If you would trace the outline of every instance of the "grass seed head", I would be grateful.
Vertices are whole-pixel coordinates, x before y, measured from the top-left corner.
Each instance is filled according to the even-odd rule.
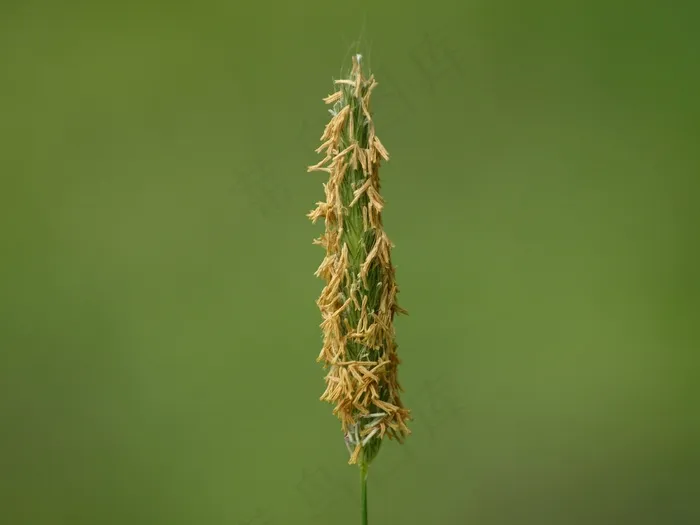
[[[326,388],[320,399],[335,405],[333,412],[340,420],[346,444],[350,452],[350,464],[368,465],[376,455],[384,436],[401,442],[410,432],[406,423],[412,417],[401,401],[397,370],[399,362],[393,322],[396,313],[406,313],[397,303],[398,290],[391,258],[392,243],[383,229],[382,214],[384,203],[380,193],[379,167],[381,162],[389,160],[389,153],[376,135],[370,107],[371,95],[377,84],[373,75],[364,76],[361,55],[355,55],[348,79],[335,80],[336,91],[324,98],[324,103],[332,105],[331,117],[320,139],[321,145],[315,152],[325,155],[318,164],[309,167],[307,171],[322,171],[330,176],[325,186],[325,200],[307,215],[313,222],[324,218],[325,232],[313,242],[323,247],[327,253],[315,274],[327,283],[317,301],[322,317],[323,346],[318,357],[327,371]]]

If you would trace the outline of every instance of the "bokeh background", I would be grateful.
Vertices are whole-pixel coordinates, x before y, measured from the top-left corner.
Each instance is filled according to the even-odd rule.
[[[700,524],[700,411],[698,198],[700,121],[698,8],[689,2],[436,1],[413,5],[397,2],[153,2],[2,1],[0,14],[0,523],[10,525],[359,524],[359,474],[347,461],[338,423],[318,397],[323,389],[316,298],[323,284],[312,275],[323,255],[310,241],[320,232],[304,216],[323,195],[320,174],[306,174],[328,116],[323,102],[359,37],[379,85],[373,102],[378,133],[393,157],[382,170],[386,228],[393,242],[402,304],[411,314],[397,321],[405,404],[414,411],[413,434],[405,445],[386,444],[370,473],[370,520],[387,524]]]

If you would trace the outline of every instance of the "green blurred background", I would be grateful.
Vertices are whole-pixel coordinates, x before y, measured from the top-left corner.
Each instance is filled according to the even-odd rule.
[[[373,100],[377,130],[393,158],[382,170],[387,232],[393,241],[402,304],[411,314],[397,321],[405,404],[414,411],[413,435],[403,447],[388,441],[370,473],[370,520],[387,524],[700,524],[700,453],[698,222],[700,45],[698,10],[691,2],[461,2],[256,3],[220,2],[52,2],[3,0],[0,9],[0,516],[2,525],[221,524],[359,524],[358,471],[349,466],[338,423],[321,396],[319,313],[314,302],[323,284],[312,275],[323,255],[311,242],[320,229],[304,216],[322,196],[322,175],[306,173],[328,115],[323,102],[358,36],[380,85]]]

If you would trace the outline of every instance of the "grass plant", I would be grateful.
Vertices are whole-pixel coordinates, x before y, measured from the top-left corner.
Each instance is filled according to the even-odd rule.
[[[317,360],[324,364],[326,388],[320,400],[335,404],[333,412],[339,419],[349,455],[349,464],[359,465],[361,482],[362,523],[367,524],[367,478],[369,466],[375,458],[385,437],[401,442],[411,432],[406,423],[412,417],[401,401],[394,319],[396,314],[406,313],[397,303],[398,288],[391,259],[392,244],[383,228],[382,215],[384,203],[380,193],[379,169],[381,162],[389,160],[389,154],[376,134],[370,105],[372,92],[378,85],[373,75],[366,75],[361,55],[352,56],[352,67],[347,77],[334,81],[335,92],[323,99],[330,109],[331,118],[324,130],[317,153],[325,155],[322,160],[307,170],[327,173],[328,181],[324,183],[325,197],[307,216],[315,223],[319,218],[325,221],[325,232],[313,242],[323,247],[327,253],[315,274],[327,282],[317,302],[322,315],[323,346]]]

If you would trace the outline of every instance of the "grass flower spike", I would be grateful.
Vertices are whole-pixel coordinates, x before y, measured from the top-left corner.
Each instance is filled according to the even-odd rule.
[[[307,215],[314,223],[321,218],[325,221],[325,232],[313,242],[326,249],[326,255],[315,274],[327,283],[317,301],[322,317],[323,346],[317,360],[324,363],[326,388],[320,399],[335,404],[333,412],[340,420],[344,438],[350,454],[349,463],[360,465],[365,480],[367,468],[376,455],[384,437],[401,441],[411,432],[406,424],[411,414],[401,403],[397,369],[399,362],[393,320],[397,313],[406,313],[397,303],[398,290],[390,254],[393,246],[383,229],[382,214],[384,203],[380,193],[379,166],[390,157],[376,134],[370,106],[371,95],[377,84],[373,75],[364,76],[361,55],[355,55],[349,78],[335,81],[336,91],[324,99],[332,116],[320,139],[322,143],[316,152],[324,155],[324,159],[307,170],[328,173],[329,179],[324,185],[326,199]],[[366,496],[363,483],[363,501]]]

